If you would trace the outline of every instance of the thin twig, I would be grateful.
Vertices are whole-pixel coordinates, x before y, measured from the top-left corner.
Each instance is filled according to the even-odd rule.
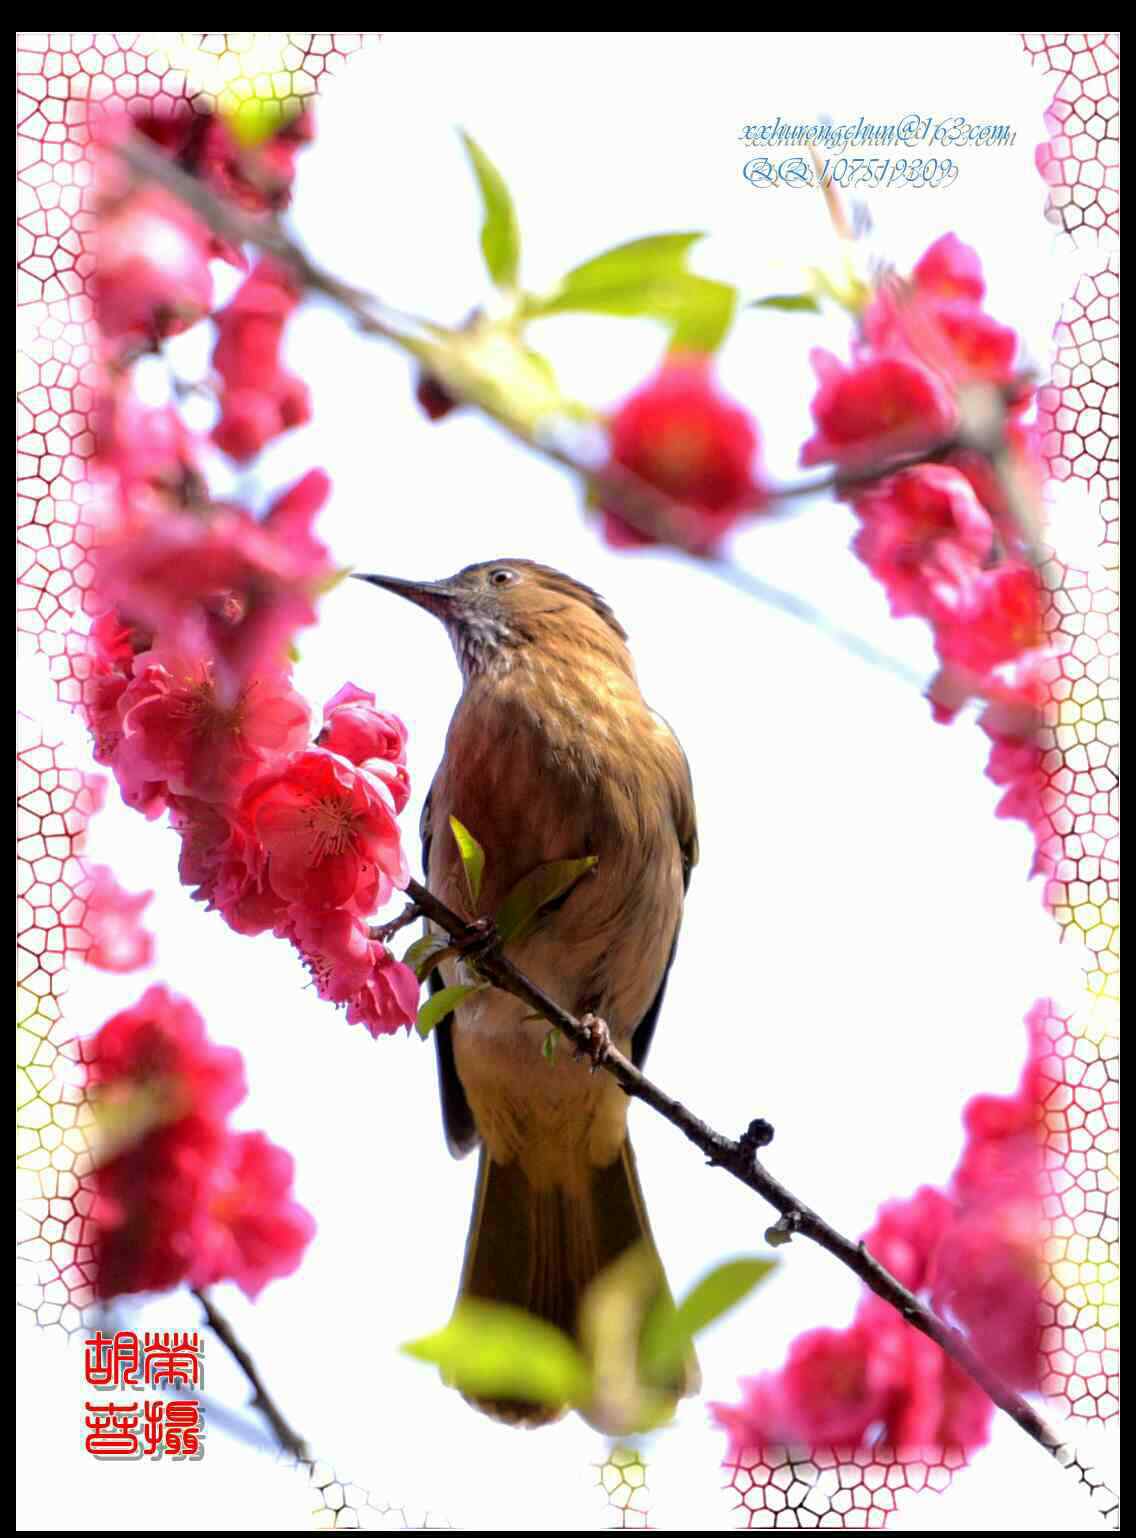
[[[412,902],[405,906],[403,910],[391,920],[382,925],[372,928],[371,933],[371,938],[385,945],[399,931],[422,916],[421,911],[416,903]]]
[[[891,673],[897,678],[922,690],[927,686],[926,674],[882,651],[861,636],[834,623],[821,609],[798,594],[770,583],[744,567],[729,561],[709,557],[704,564],[738,590],[816,630],[848,653],[877,668]]]
[[[301,1463],[309,1463],[311,1459],[306,1443],[288,1424],[269,1393],[250,1354],[238,1339],[232,1326],[204,1290],[191,1289],[204,1310],[206,1321],[233,1357],[243,1372],[252,1390],[252,1405],[263,1415],[281,1449]]]
[[[721,1167],[770,1203],[781,1214],[777,1228],[783,1241],[796,1233],[811,1239],[851,1270],[867,1287],[897,1310],[904,1320],[936,1343],[1029,1435],[1064,1466],[1073,1466],[1089,1488],[1110,1491],[1026,1399],[1008,1385],[979,1357],[963,1334],[940,1318],[884,1268],[863,1245],[848,1239],[781,1183],[761,1164],[756,1151],[773,1137],[767,1123],[756,1121],[738,1140],[724,1136],[651,1081],[614,1047],[608,1046],[595,1056],[595,1033],[518,970],[503,953],[499,942],[484,927],[469,923],[413,878],[406,891],[424,915],[446,933],[454,947],[469,959],[487,980],[522,1000],[615,1078],[627,1094],[651,1106],[706,1155],[709,1164]]]

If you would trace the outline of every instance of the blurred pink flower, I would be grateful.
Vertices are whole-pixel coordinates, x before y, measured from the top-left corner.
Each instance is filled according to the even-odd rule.
[[[86,896],[86,910],[81,926],[91,941],[83,954],[87,963],[101,970],[124,973],[151,965],[154,952],[154,938],[141,924],[141,914],[154,896],[152,891],[131,895],[119,885],[112,871],[107,866],[97,865],[90,869],[92,885]]]
[[[829,461],[850,469],[935,445],[951,435],[958,417],[951,393],[935,375],[915,361],[897,357],[874,357],[847,367],[831,354],[817,349],[810,355],[820,384],[811,406],[817,431],[801,450],[801,465],[810,466]]]
[[[893,615],[928,614],[935,612],[937,589],[979,571],[993,549],[994,533],[992,521],[959,471],[928,463],[901,472],[858,495],[853,505],[862,525],[853,540],[853,550],[885,587]]]
[[[295,1163],[290,1153],[271,1142],[262,1131],[229,1133],[212,1166],[195,1237],[188,1281],[193,1287],[205,1287],[227,1279],[236,1282],[249,1299],[255,1299],[270,1280],[292,1274],[298,1267],[317,1227],[311,1215],[291,1197]]]
[[[711,359],[693,353],[669,356],[657,373],[624,401],[610,420],[610,465],[625,468],[683,506],[692,522],[684,532],[693,549],[711,549],[746,510],[760,503],[757,429],[749,413],[722,393],[713,380]],[[620,514],[618,502],[603,506],[607,541],[619,547],[652,544],[651,537],[630,526]]]
[[[114,342],[153,343],[187,329],[210,310],[213,295],[208,232],[178,199],[155,186],[139,189],[103,210],[95,222],[92,292],[96,321],[105,338]]]

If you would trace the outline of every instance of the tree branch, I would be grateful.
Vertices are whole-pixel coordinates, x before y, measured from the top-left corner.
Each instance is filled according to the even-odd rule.
[[[490,982],[520,999],[616,1080],[627,1094],[651,1106],[706,1155],[709,1164],[722,1168],[771,1204],[781,1216],[774,1228],[782,1242],[798,1233],[812,1240],[852,1271],[867,1287],[898,1311],[905,1321],[933,1341],[987,1393],[991,1400],[1065,1467],[1073,1467],[1082,1482],[1116,1501],[1112,1493],[1025,1398],[1008,1385],[979,1358],[963,1334],[940,1318],[884,1268],[863,1245],[848,1239],[774,1177],[757,1158],[757,1150],[772,1140],[772,1127],[758,1119],[736,1140],[716,1131],[679,1101],[663,1091],[611,1045],[596,1050],[594,1031],[560,1006],[505,957],[498,937],[483,926],[469,923],[413,878],[406,892],[424,915],[447,934],[453,946]]]
[[[289,1425],[269,1393],[251,1356],[238,1339],[232,1326],[203,1289],[192,1289],[194,1296],[202,1306],[206,1321],[233,1357],[243,1372],[252,1390],[252,1405],[264,1416],[280,1449],[301,1463],[311,1463],[311,1456],[305,1442]]]

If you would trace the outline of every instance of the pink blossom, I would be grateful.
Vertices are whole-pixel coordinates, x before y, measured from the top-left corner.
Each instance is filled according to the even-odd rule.
[[[347,682],[324,707],[324,726],[317,739],[318,744],[358,765],[364,766],[388,785],[394,800],[396,813],[401,813],[409,799],[410,787],[406,763],[407,728],[396,715],[376,709],[374,694]]]
[[[873,1227],[864,1237],[862,1242],[873,1256],[905,1286],[914,1293],[920,1291],[927,1282],[934,1253],[954,1214],[954,1205],[942,1190],[924,1185],[910,1198],[888,1202],[879,1209]]]
[[[1053,1011],[1049,1000],[1040,1000],[1025,1018],[1030,1037],[1030,1052],[1017,1089],[1012,1095],[976,1095],[967,1103],[962,1117],[967,1141],[952,1178],[952,1192],[967,1208],[1005,1201],[1015,1204],[1028,1197],[1037,1197],[1040,1188],[1042,1120],[1047,1083],[1042,1067],[1046,1023]]]
[[[931,613],[935,607],[935,592],[945,584],[949,587],[961,571],[966,579],[980,568],[990,554],[994,537],[993,524],[961,473],[941,465],[925,464],[901,472],[860,494],[853,505],[863,524],[853,541],[853,549],[884,586],[894,615]]]
[[[239,815],[262,854],[266,883],[282,900],[316,910],[350,906],[366,915],[388,897],[392,886],[404,887],[409,876],[389,790],[366,771],[319,747],[295,754],[285,768],[250,785],[240,805]]]
[[[234,1280],[251,1300],[256,1298],[270,1280],[295,1272],[316,1230],[313,1218],[292,1197],[294,1162],[290,1154],[272,1143],[262,1132],[230,1133],[212,1167],[198,1227],[188,1280],[193,1287],[205,1287],[224,1280]]]
[[[768,1372],[740,1380],[741,1402],[737,1404],[711,1402],[708,1406],[713,1422],[726,1432],[728,1440],[728,1460],[736,1461],[769,1448],[778,1448],[793,1444],[797,1437],[796,1431],[789,1426],[782,1399],[782,1386],[779,1374]]]
[[[416,1018],[420,988],[417,978],[412,970],[397,960],[385,948],[381,948],[381,953],[374,956],[373,966],[362,988],[348,1003],[347,1018],[349,1024],[362,1023],[373,1037],[394,1033],[401,1026],[410,1027]]]
[[[156,186],[131,192],[125,199],[106,208],[96,220],[92,288],[96,320],[103,334],[111,340],[152,343],[187,329],[211,309],[213,288],[209,267],[209,234],[180,201]]]
[[[297,376],[285,373],[280,379],[277,392],[277,402],[281,418],[282,428],[286,430],[300,426],[310,420],[312,413],[310,392],[305,382]]]
[[[978,382],[1006,385],[1013,381],[1018,347],[1017,334],[968,302],[926,299],[917,292],[885,287],[879,290],[861,319],[862,341],[856,354],[869,358],[884,355],[903,356],[941,375],[953,387]]]
[[[125,382],[102,393],[97,402],[95,456],[98,467],[113,476],[121,504],[130,506],[133,516],[160,513],[199,499],[203,485],[197,463],[196,441],[173,406],[154,407],[143,404]]]
[[[917,263],[909,284],[882,282],[862,317],[860,355],[878,356],[884,353],[904,355],[939,373],[956,386],[981,381],[1005,386],[1014,378],[1018,341],[1015,332],[984,313],[978,304],[986,288],[976,253],[949,234],[935,243]]]
[[[301,425],[311,414],[306,386],[281,367],[280,352],[285,324],[298,303],[299,290],[285,270],[264,259],[252,271],[227,307],[215,317],[219,337],[213,355],[213,366],[224,382],[221,400],[221,417],[212,434],[215,443],[240,463],[252,458],[267,442],[289,428]]]
[[[1020,819],[1029,827],[1035,839],[1035,858],[1031,873],[1051,874],[1054,863],[1050,845],[1053,834],[1044,804],[1045,776],[1043,770],[1044,756],[1038,738],[1046,695],[1046,675],[1056,660],[1045,648],[1035,648],[1012,662],[990,672],[973,691],[988,701],[978,723],[992,742],[985,774],[1005,791],[995,810],[998,817]]]
[[[193,888],[191,896],[221,914],[230,927],[241,934],[254,935],[277,928],[286,918],[288,904],[265,881],[262,858],[247,830],[238,824],[231,809],[191,798],[171,798],[171,821],[183,839],[178,873],[183,884]]]
[[[195,659],[183,659],[163,648],[135,659],[135,678],[119,702],[123,735],[113,766],[121,782],[162,781],[174,794],[208,800],[230,800],[252,779],[303,746],[308,740],[308,708],[281,673],[264,672],[243,684],[231,702],[219,697],[211,666]]]
[[[956,580],[938,584],[931,610],[937,650],[944,662],[983,675],[1034,650],[1044,642],[1040,582],[1033,567],[1023,562],[1009,562],[974,573],[955,570]]]
[[[860,1321],[843,1330],[821,1328],[807,1332],[793,1341],[785,1364],[776,1375],[767,1374],[742,1384],[743,1405],[722,1415],[720,1406],[710,1406],[717,1419],[729,1429],[733,1448],[739,1452],[770,1446],[841,1447],[857,1445],[871,1425],[882,1420],[896,1388],[902,1384],[905,1361],[901,1334],[902,1322],[895,1315],[895,1327],[880,1328],[878,1320]]]
[[[309,532],[300,535],[326,496],[329,484],[322,471],[312,471],[280,498],[261,524],[242,508],[213,505],[204,516],[171,514],[112,532],[95,553],[96,584],[101,597],[137,623],[147,626],[178,653],[214,659],[218,684],[231,693],[258,671],[280,668],[295,631],[315,620],[314,596],[331,575],[325,551]],[[292,505],[299,510],[275,520],[277,508]]]
[[[856,1316],[865,1329],[895,1334],[903,1349],[902,1383],[890,1400],[884,1420],[884,1435],[901,1463],[913,1461],[940,1462],[946,1449],[972,1451],[987,1443],[995,1406],[986,1394],[942,1349],[920,1331],[900,1321],[891,1306],[873,1294],[867,1294]]]
[[[865,1328],[861,1322],[845,1330],[817,1329],[798,1337],[791,1346],[783,1374],[783,1393],[789,1424],[798,1427],[798,1439],[817,1445],[857,1444],[870,1424],[881,1416],[892,1392],[901,1380],[902,1366],[896,1343],[898,1331]]]
[[[941,303],[930,310],[930,318],[948,350],[950,372],[959,383],[983,382],[1008,385],[1015,376],[1015,362],[1018,351],[1018,339],[1015,332],[984,313],[964,304]]]
[[[1034,834],[1036,849],[1032,873],[1051,873],[1052,860],[1046,847],[1051,832],[1043,801],[1045,778],[1042,770],[1043,752],[1035,739],[991,734],[993,740],[985,772],[988,778],[1005,790],[996,807],[996,816],[1024,821]]]
[[[321,998],[346,1006],[348,1023],[363,1023],[373,1037],[390,1034],[402,1026],[410,1026],[416,1017],[420,986],[413,972],[393,958],[386,946],[370,939],[367,925],[345,908],[319,911],[296,904],[281,932],[290,937],[310,970]]]
[[[811,407],[817,431],[802,449],[800,462],[806,466],[831,461],[848,468],[933,445],[949,436],[956,423],[956,411],[950,391],[940,379],[913,360],[896,357],[874,357],[846,368],[835,356],[818,349],[811,354],[820,385]]]
[[[211,433],[212,440],[222,451],[239,464],[247,463],[259,453],[265,445],[280,434],[283,425],[279,405],[275,398],[251,387],[224,391],[221,402],[221,415]]]
[[[936,1251],[931,1281],[934,1306],[948,1313],[967,1331],[980,1356],[1015,1386],[1031,1390],[1037,1387],[1040,1358],[1040,1289],[1042,1277],[1041,1121],[1046,1085],[1040,1062],[1051,1005],[1043,999],[1027,1015],[1031,1049],[1018,1088],[1011,1096],[976,1095],[963,1110],[967,1144],[952,1178],[952,1191],[961,1209]]]
[[[240,143],[225,117],[195,110],[184,102],[175,102],[170,112],[156,108],[131,119],[133,126],[172,158],[185,171],[205,182],[209,187],[227,201],[254,215],[283,209],[290,201],[295,155],[314,136],[310,109],[282,123],[270,137],[255,145]],[[221,241],[214,242],[219,254],[232,261],[240,255]]]
[[[91,941],[83,954],[87,963],[101,970],[124,973],[148,966],[153,960],[154,938],[142,925],[139,917],[154,896],[152,891],[131,895],[121,887],[108,867],[99,865],[91,868],[92,886],[86,897],[86,907],[82,927]]]
[[[962,1214],[943,1239],[936,1256],[932,1302],[937,1311],[956,1321],[965,1330],[981,1359],[1012,1386],[1033,1392],[1039,1385],[1041,1336],[1041,1212],[1036,1190],[1027,1186],[1020,1200],[1007,1199],[1003,1192],[997,1199],[976,1204]]]
[[[1030,1054],[1014,1094],[975,1096],[965,1109],[966,1147],[946,1192],[923,1186],[910,1199],[885,1203],[862,1244],[901,1283],[962,1330],[983,1360],[1012,1384],[1027,1391],[1038,1387],[1040,1348],[1041,1219],[1039,1117],[1047,1090],[1045,1056],[1052,1005],[1043,999],[1029,1012]],[[939,1461],[945,1449],[972,1450],[988,1441],[993,1405],[985,1393],[934,1344],[877,1295],[865,1290],[850,1328],[813,1330],[796,1339],[783,1368],[743,1382],[739,1406],[711,1405],[716,1422],[727,1431],[732,1457],[772,1446],[858,1446],[881,1436],[901,1461]]]
[[[670,356],[656,374],[624,401],[610,420],[612,468],[622,467],[682,505],[692,524],[684,532],[692,548],[711,549],[746,510],[751,510],[761,501],[757,430],[750,414],[718,389],[713,380],[710,359],[693,353]],[[651,538],[628,524],[621,515],[617,499],[604,509],[606,538],[617,547],[650,544]]]
[[[308,572],[311,579],[325,585],[331,577],[326,547],[316,538],[313,526],[331,491],[331,481],[323,470],[313,469],[276,497],[263,517],[262,527],[275,540],[287,546],[300,567]]]
[[[278,211],[289,205],[295,170],[295,155],[312,136],[311,116],[310,112],[300,114],[277,129],[276,133],[252,148],[239,144],[226,120],[214,115],[210,116],[195,157],[194,171],[225,198],[252,213]]]
[[[233,1279],[253,1298],[270,1278],[294,1271],[315,1228],[309,1215],[291,1199],[292,1159],[258,1132],[234,1134],[224,1125],[227,1114],[246,1092],[240,1054],[208,1042],[201,1017],[190,1004],[155,986],[133,1007],[107,1021],[89,1046],[88,1082],[95,1100],[101,1138],[93,1176],[96,1288],[99,1297],[168,1289],[186,1281],[197,1287]]]
[[[985,284],[980,260],[975,250],[962,242],[952,232],[942,236],[929,247],[916,264],[911,278],[920,295],[941,299],[980,302],[985,295]]]
[[[154,1098],[153,1112],[159,1120],[170,1121],[190,1113],[212,1119],[223,1116],[244,1098],[246,1092],[243,1066],[237,1050],[216,1046],[207,1040],[203,1019],[190,1002],[172,995],[162,984],[149,987],[135,1006],[121,1011],[106,1022],[91,1043],[87,1081],[105,1105],[125,1087],[144,1090]]]
[[[196,1252],[202,1208],[212,1165],[225,1136],[219,1124],[206,1116],[187,1114],[170,1123],[153,1126],[127,1144],[104,1152],[93,1174],[94,1286],[97,1297],[107,1299],[126,1294],[169,1290],[186,1280]]]
[[[359,916],[345,908],[312,909],[298,903],[290,911],[281,932],[293,941],[313,977],[320,997],[338,1004],[345,1003],[359,992],[366,983],[374,961],[373,943],[369,937],[368,926]]]
[[[148,633],[142,636],[112,609],[100,614],[93,622],[87,640],[88,678],[84,681],[82,708],[94,740],[94,756],[99,763],[110,764],[121,739],[121,719],[119,703],[130,681],[136,647],[145,650],[152,640]]]

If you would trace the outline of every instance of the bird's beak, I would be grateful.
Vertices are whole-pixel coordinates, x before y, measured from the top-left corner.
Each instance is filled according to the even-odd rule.
[[[352,573],[356,578],[380,587],[407,599],[440,618],[446,618],[452,611],[453,605],[458,595],[452,584],[445,582],[416,582],[383,575]]]

